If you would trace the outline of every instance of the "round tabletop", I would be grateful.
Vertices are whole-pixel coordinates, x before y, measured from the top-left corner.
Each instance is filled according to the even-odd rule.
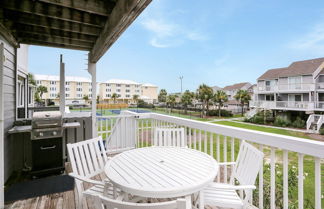
[[[218,164],[214,158],[202,152],[188,148],[172,147],[145,147],[124,152],[113,157],[105,166],[105,172],[107,176],[115,186],[128,193],[139,196],[155,198],[170,198],[188,195],[200,191],[214,180],[218,172]]]

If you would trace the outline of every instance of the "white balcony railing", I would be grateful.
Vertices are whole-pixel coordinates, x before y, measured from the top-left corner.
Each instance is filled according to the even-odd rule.
[[[251,107],[263,108],[264,109],[292,109],[309,111],[314,109],[314,102],[310,102],[306,101],[303,102],[299,101],[276,101],[278,102],[272,101],[254,101],[250,103]],[[324,108],[324,103],[319,104],[318,102],[316,108]]]
[[[280,84],[269,86],[258,86],[257,90],[263,92],[272,91],[306,91],[310,90],[311,91],[315,89],[315,84],[313,83],[297,83],[295,84]],[[324,88],[324,83],[322,84],[323,88]],[[318,84],[317,86],[319,86]]]
[[[282,208],[287,209],[293,206],[300,208],[312,208],[321,209],[324,203],[322,198],[321,183],[324,177],[322,175],[324,171],[321,167],[321,163],[324,157],[324,142],[315,141],[306,139],[274,134],[226,126],[165,115],[150,113],[139,114],[135,113],[125,112],[125,115],[115,116],[107,116],[98,117],[98,130],[100,135],[105,135],[108,145],[115,146],[127,149],[128,144],[136,148],[146,146],[150,146],[152,140],[154,129],[158,127],[182,127],[186,129],[187,147],[199,150],[213,156],[217,161],[222,162],[234,161],[236,159],[238,148],[242,140],[246,140],[253,144],[265,153],[264,166],[261,168],[257,182],[257,188],[254,192],[254,197],[249,201],[259,208]],[[220,182],[228,182],[231,170],[224,169],[220,173],[216,180]]]

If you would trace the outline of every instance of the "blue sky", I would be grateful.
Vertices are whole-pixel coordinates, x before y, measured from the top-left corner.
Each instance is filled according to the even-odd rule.
[[[129,79],[145,83],[153,83],[170,92],[180,91],[180,84],[179,75],[183,76],[183,89],[195,90],[200,83],[222,86],[245,81],[255,83],[258,76],[268,69],[287,66],[294,61],[315,58],[324,56],[324,1],[284,0],[205,0],[201,1],[193,0],[154,0],[146,9],[97,63],[98,81],[104,81],[111,78]],[[89,76],[86,70],[86,64],[87,52],[71,50],[30,46],[29,69],[32,73],[59,74],[59,54],[63,54],[66,65],[66,75]]]

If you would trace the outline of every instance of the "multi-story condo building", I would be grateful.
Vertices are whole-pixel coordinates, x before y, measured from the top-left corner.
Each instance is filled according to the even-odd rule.
[[[252,107],[274,110],[276,112],[285,113],[289,113],[288,116],[295,114],[310,114],[307,126],[310,126],[312,120],[322,120],[320,115],[315,115],[315,113],[320,113],[324,111],[324,57],[315,59],[293,62],[290,66],[283,68],[271,69],[267,71],[257,79],[257,87],[254,93],[255,95],[251,104]]]
[[[86,98],[91,99],[92,95],[92,88],[91,79],[84,77],[66,76],[65,81],[65,91],[66,105],[83,105],[87,104]],[[47,87],[47,93],[42,94],[42,99],[49,100],[53,101],[56,105],[59,103],[60,83],[60,79],[59,76],[51,75],[34,75],[37,86],[41,85]]]
[[[111,79],[99,84],[99,95],[100,99],[109,103],[130,103],[128,104],[134,103],[133,98],[134,95],[138,95],[139,99],[143,99],[145,102],[152,103],[156,102],[158,97],[158,87],[152,84],[141,84],[134,81],[128,80],[115,79]],[[117,97],[117,98],[112,97],[116,93]]]
[[[228,103],[227,101],[224,105],[224,108],[234,113],[238,113],[241,112],[241,107],[239,102],[234,97],[239,90],[248,90],[250,89],[252,85],[250,83],[246,82],[241,82],[243,83],[232,84],[234,85],[225,86],[222,90],[227,94],[228,98]]]

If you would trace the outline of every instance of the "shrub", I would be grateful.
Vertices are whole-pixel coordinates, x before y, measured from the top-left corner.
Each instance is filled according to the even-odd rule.
[[[296,118],[296,119],[292,124],[293,127],[298,128],[305,128],[306,122],[299,117]]]
[[[291,122],[290,124],[290,121],[282,117],[276,117],[274,123],[275,126],[284,127],[290,126]]]
[[[156,107],[152,104],[147,103],[142,100],[138,100],[138,102],[137,107],[142,108],[153,108]]]
[[[321,127],[319,131],[320,136],[321,135],[324,135],[324,127]]]
[[[222,109],[221,110],[221,116],[224,117],[231,117],[233,116],[232,112]],[[208,116],[219,116],[219,111],[217,110],[209,110],[207,113]]]
[[[251,122],[253,123],[260,124],[264,124],[264,117],[260,115],[255,115],[255,116],[251,118]]]

